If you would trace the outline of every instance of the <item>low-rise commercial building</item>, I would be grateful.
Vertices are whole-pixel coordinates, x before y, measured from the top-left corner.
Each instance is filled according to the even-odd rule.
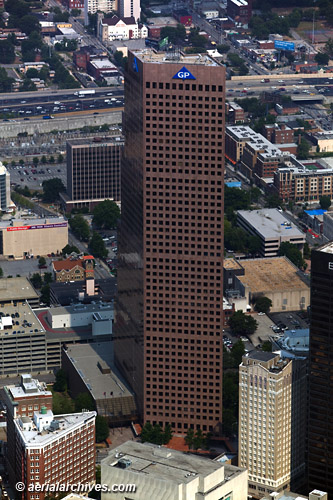
[[[317,133],[312,135],[312,138],[316,146],[319,148],[320,152],[333,152],[333,130],[329,131],[321,132],[317,132]]]
[[[247,25],[251,17],[252,13],[252,0],[227,0],[227,13],[228,17],[232,19],[236,23],[243,25]]]
[[[247,471],[243,468],[223,464],[219,462],[170,449],[147,443],[129,441],[113,449],[101,463],[101,480],[103,484],[111,485],[116,484],[135,484],[136,489],[125,496],[134,500],[145,500],[153,496],[165,500],[190,500],[202,498],[217,500],[231,498],[235,500],[247,500]],[[125,493],[103,493],[103,500],[123,500]]]
[[[107,18],[101,19],[98,28],[98,36],[101,41],[106,42],[108,41],[123,40],[146,38],[148,35],[148,28],[144,25],[135,21],[134,17],[124,18],[120,18],[116,15],[111,18]]]
[[[104,303],[100,301],[99,303],[83,304],[76,304],[71,306],[61,307],[52,307],[47,312],[47,319],[52,329],[73,328],[91,325],[93,335],[108,335],[112,334],[114,315],[114,310],[113,303]]]
[[[287,360],[280,358],[279,354],[259,351],[253,351],[242,358],[242,362],[239,367],[239,449],[238,462],[240,467],[247,467],[249,476],[249,494],[257,499],[274,492],[281,492],[297,486],[305,471],[305,456],[307,400],[307,363],[301,360]]]
[[[300,495],[300,494],[289,491],[277,492],[273,492],[269,495],[265,496],[262,500],[272,500],[273,497],[276,500],[327,500],[329,495],[325,492],[316,489],[311,492],[310,492],[308,496]]]
[[[294,224],[285,218],[285,216],[276,209],[261,209],[259,210],[248,210],[250,211],[241,210],[237,212],[237,222],[239,226],[252,235],[259,237],[261,241],[261,247],[259,252],[262,257],[273,257],[278,255],[278,251],[282,242],[289,242],[294,244],[302,251],[305,241],[305,235]]]
[[[238,124],[244,122],[245,118],[245,116],[244,109],[237,103],[233,102],[230,102],[226,103],[226,111],[227,119],[229,123]]]
[[[65,491],[68,491],[68,484],[95,484],[95,424],[96,412],[87,412],[59,415],[54,415],[52,411],[42,406],[41,411],[35,411],[33,417],[19,417],[14,420],[15,430],[15,440],[7,445],[17,449],[16,458],[16,463],[11,465],[15,472],[15,481],[31,486],[21,493],[17,492],[18,498],[25,500],[32,500],[36,498],[33,488],[37,484],[63,485]],[[49,495],[47,491],[40,491],[38,500],[42,500]]]
[[[88,392],[91,396],[94,402],[98,414],[107,417],[110,422],[124,424],[135,420],[137,415],[135,401],[133,393],[129,390],[126,383],[120,375],[114,364],[113,357],[113,342],[100,342],[93,344],[78,344],[69,346],[62,350],[62,368],[65,370],[68,377],[69,391],[74,398],[80,394]]]
[[[173,14],[176,20],[181,24],[187,27],[191,27],[192,23],[192,16],[190,12],[188,10],[184,9],[175,9],[173,12]]]
[[[46,218],[17,219],[5,220],[0,221],[0,254],[8,257],[23,258],[27,256],[44,255],[60,252],[68,243],[68,222],[62,217]]]
[[[52,265],[54,276],[55,281],[64,283],[74,281],[81,281],[94,278],[94,267],[95,263],[93,255],[87,255],[81,256],[73,255],[63,260],[53,261]]]
[[[148,29],[148,33],[149,37],[154,38],[158,40],[160,38],[160,34],[163,27],[171,27],[176,28],[178,23],[178,21],[174,18],[170,16],[164,16],[166,17],[162,17],[148,18],[147,21]]]
[[[236,260],[234,259],[225,259],[224,264],[224,292],[232,303],[233,294],[236,298],[241,297],[245,297],[245,305],[249,304],[253,307],[257,298],[264,296],[269,298],[272,301],[271,312],[306,310],[310,303],[310,289],[308,279],[285,256],[272,258]]]

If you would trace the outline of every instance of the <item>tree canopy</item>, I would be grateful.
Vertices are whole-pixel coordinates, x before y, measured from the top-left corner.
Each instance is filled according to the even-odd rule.
[[[61,179],[57,178],[47,180],[43,181],[42,185],[43,189],[43,201],[52,203],[58,200],[59,198],[59,193],[65,191],[65,187]]]
[[[242,311],[238,311],[233,314],[229,320],[229,325],[234,335],[249,335],[253,334],[256,330],[258,326],[257,322],[252,316],[244,314]]]
[[[324,210],[328,210],[330,208],[331,204],[331,197],[328,195],[322,195],[324,196],[320,196],[320,201],[319,199],[320,205],[320,207]]]
[[[93,210],[93,223],[97,228],[102,229],[109,229],[117,227],[117,222],[120,216],[120,210],[117,204],[113,201],[108,199],[99,203]]]
[[[268,313],[270,309],[272,306],[272,301],[268,297],[262,296],[260,297],[258,297],[255,302],[255,310],[258,312]]]
[[[106,258],[108,254],[108,252],[106,248],[103,240],[101,236],[97,232],[93,232],[92,236],[89,243],[89,248],[91,252],[95,257],[100,258]]]
[[[109,428],[108,423],[105,417],[98,415],[97,414],[96,421],[96,442],[99,443],[104,441],[108,437],[109,433]]]
[[[81,214],[76,214],[75,216],[70,218],[68,222],[69,222],[70,227],[74,234],[82,241],[88,241],[90,236],[90,230],[88,222],[85,219]]]
[[[167,444],[171,440],[172,436],[172,430],[170,426],[166,425],[164,431],[161,426],[157,425],[153,425],[148,422],[143,426],[140,437],[142,442],[148,442],[160,445]]]
[[[296,266],[300,269],[302,269],[305,267],[305,263],[301,252],[297,247],[297,246],[287,241],[281,243],[278,254],[280,256],[285,256]]]

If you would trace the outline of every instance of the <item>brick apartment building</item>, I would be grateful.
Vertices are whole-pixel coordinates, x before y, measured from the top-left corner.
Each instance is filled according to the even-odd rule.
[[[14,420],[15,432],[15,442],[7,445],[16,447],[16,461],[14,465],[15,477],[16,482],[21,482],[26,485],[41,484],[91,484],[95,484],[95,424],[96,412],[85,412],[54,416],[52,411],[42,406],[41,411],[35,411],[33,417],[20,417]],[[19,497],[22,500],[43,500],[51,495],[47,492],[34,493],[26,488]]]
[[[263,135],[271,142],[275,144],[286,144],[294,142],[294,134],[293,130],[284,124],[275,124],[271,125],[264,125]]]
[[[62,282],[83,281],[87,279],[94,278],[94,257],[91,255],[77,258],[72,256],[64,260],[57,261],[53,261],[52,265],[54,276],[56,282]]]
[[[22,417],[33,417],[34,411],[40,411],[43,406],[48,410],[52,410],[52,393],[46,390],[45,385],[37,380],[32,379],[30,374],[22,374],[20,384],[16,386],[12,385],[4,387],[4,401],[7,411],[7,455],[6,459],[10,482],[13,486],[16,481],[15,469],[17,449],[14,445],[15,441],[15,419]]]
[[[252,15],[252,0],[227,0],[227,13],[228,17],[234,21],[243,25],[247,25]]]
[[[243,123],[245,119],[245,115],[244,110],[240,105],[234,102],[229,102],[227,103],[226,104],[226,112],[228,123],[236,124]]]
[[[274,187],[278,195],[283,201],[304,202],[319,202],[321,196],[326,195],[333,199],[333,168],[328,168],[318,169],[318,170],[307,168],[306,163],[303,164],[293,158],[293,165],[277,169],[274,175]]]
[[[119,240],[118,269],[118,295],[115,330],[120,341],[115,340],[115,355],[118,366],[135,392],[144,421],[164,426],[168,423],[179,432],[186,433],[187,429],[200,427],[204,431],[221,432],[222,413],[223,297],[222,289],[223,267],[223,209],[225,108],[225,67],[206,55],[171,54],[145,50],[130,52],[125,81],[125,109],[124,116],[125,148],[122,169],[122,225]]]

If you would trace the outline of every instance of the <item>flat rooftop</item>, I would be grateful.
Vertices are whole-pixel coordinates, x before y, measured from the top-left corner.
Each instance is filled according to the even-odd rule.
[[[27,278],[21,277],[15,278],[1,278],[0,283],[0,302],[20,301],[32,299],[38,299],[39,296],[30,283]]]
[[[242,268],[242,267],[238,261],[233,258],[225,258],[223,262],[223,267],[227,270],[241,270]]]
[[[114,365],[113,346],[113,342],[101,342],[101,343],[69,345],[66,352],[68,357],[84,382],[95,400],[104,399],[106,394],[109,399],[111,391],[114,397],[124,396],[132,396],[132,394],[120,377],[120,375]],[[110,373],[102,373],[99,364],[110,368]]]
[[[261,351],[254,350],[247,354],[247,358],[256,360],[260,361],[264,361],[266,362],[271,360],[277,357],[277,354],[274,353]]]
[[[27,397],[44,395],[45,396],[52,396],[51,391],[46,390],[46,384],[35,379],[30,378],[30,382],[25,383],[22,385],[14,385],[6,386],[7,391],[11,396],[13,400]]]
[[[164,52],[155,52],[154,50],[146,48],[147,49],[133,51],[133,53],[142,63],[163,64],[168,63],[173,64],[196,65],[211,66],[218,67],[222,65],[212,58],[207,54],[190,54],[180,53],[179,59],[175,59],[174,55]]]
[[[305,241],[305,236],[301,231],[280,212],[276,209],[262,209],[258,210],[248,210],[250,211],[240,210],[237,212],[238,216],[248,224],[253,227],[256,231],[263,239],[278,238],[291,238],[303,240]]]
[[[119,459],[127,460],[131,463],[125,470],[140,474],[144,474],[147,479],[149,475],[153,478],[163,480],[180,485],[180,484],[189,483],[194,480],[196,476],[206,477],[220,469],[221,471],[221,483],[232,476],[236,476],[244,471],[244,469],[232,466],[228,466],[228,475],[224,465],[218,462],[205,458],[200,457],[148,443],[142,443],[131,441],[127,442],[110,451],[109,455],[102,461],[102,466],[116,467]]]
[[[299,271],[286,257],[282,256],[283,257],[271,257],[259,259],[246,259],[241,261],[241,265],[245,271],[245,275],[239,276],[237,277],[242,283],[250,288],[254,293],[264,293],[270,291],[275,292],[279,291],[283,292],[287,290],[303,290],[310,287],[300,276]]]
[[[251,128],[248,126],[242,125],[238,125],[240,126],[227,126],[226,129],[226,133],[229,135],[233,136],[235,139],[243,141],[248,141],[251,139],[255,140],[258,136],[260,136],[264,139],[266,139],[262,135],[256,132]]]
[[[30,304],[24,303],[20,303],[18,302],[16,306],[7,304],[0,308],[0,316],[2,312],[4,316],[5,315],[9,315],[12,319],[12,326],[0,331],[0,338],[5,337],[11,337],[21,335],[32,335],[36,334],[45,333],[45,331],[43,327],[29,305]]]
[[[98,136],[96,133],[96,137],[95,140],[90,138],[88,139],[80,138],[82,139],[71,139],[67,141],[68,144],[72,146],[76,146],[97,147],[102,147],[106,145],[123,145],[124,143],[124,139],[121,135],[117,136],[107,137]]]
[[[90,411],[91,412],[86,412],[61,415],[54,415],[54,421],[59,422],[59,429],[55,432],[46,429],[41,432],[38,431],[32,419],[25,418],[23,422],[26,425],[30,419],[31,425],[31,430],[24,430],[20,424],[20,419],[15,419],[14,422],[17,429],[23,439],[26,446],[46,445],[49,441],[53,441],[55,438],[60,439],[68,430],[73,429],[73,430],[85,422],[96,416],[96,412]],[[47,414],[52,414],[49,409]]]
[[[0,228],[18,227],[22,227],[29,226],[30,229],[32,229],[36,226],[46,226],[53,227],[54,224],[59,225],[60,223],[63,227],[67,227],[67,221],[62,217],[54,217],[42,218],[38,217],[22,218],[17,219],[12,217],[10,220],[0,220]]]
[[[99,303],[81,304],[81,303],[70,306],[62,307],[64,306],[50,308],[49,311],[53,316],[61,316],[65,314],[69,314],[88,313],[99,313],[104,311],[108,311],[112,312],[114,308],[113,303],[109,303],[97,302]]]
[[[316,249],[316,251],[325,252],[323,253],[333,254],[333,242],[330,242]]]

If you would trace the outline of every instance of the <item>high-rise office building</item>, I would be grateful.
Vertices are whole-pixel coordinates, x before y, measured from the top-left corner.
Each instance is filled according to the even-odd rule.
[[[5,212],[11,209],[11,210],[16,207],[15,206],[11,200],[10,195],[10,175],[8,171],[4,165],[0,161],[0,210]]]
[[[222,417],[223,298],[222,294],[223,256],[223,230],[224,140],[225,68],[207,55],[172,54],[143,50],[130,54],[125,81],[125,100],[124,125],[125,139],[124,160],[122,164],[122,216],[119,240],[118,287],[116,331],[121,340],[114,342],[117,362],[136,394],[138,406],[146,422],[172,425],[177,432],[186,432],[189,427],[220,433]]]
[[[312,251],[311,262],[311,308],[310,343],[309,390],[308,450],[308,467],[309,489],[315,483],[328,493],[329,499],[333,494],[333,363],[333,324],[332,320],[333,314],[333,244],[332,242]]]
[[[299,359],[281,359],[277,353],[253,351],[243,358],[239,370],[239,467],[247,467],[249,475],[249,494],[256,498],[262,497],[274,491],[277,492],[292,488],[299,487],[304,479],[305,467],[306,409],[307,381],[307,366],[306,361]]]
[[[110,199],[120,203],[121,158],[123,147],[123,140],[119,137],[113,138],[109,137],[105,138],[96,137],[91,142],[86,139],[74,139],[67,142],[67,193],[62,194],[62,199],[68,212],[73,208],[78,208],[86,206],[91,209],[97,204],[106,199]]]
[[[119,0],[119,15],[123,18],[127,18],[134,17],[135,21],[139,21],[141,13],[140,0]]]

